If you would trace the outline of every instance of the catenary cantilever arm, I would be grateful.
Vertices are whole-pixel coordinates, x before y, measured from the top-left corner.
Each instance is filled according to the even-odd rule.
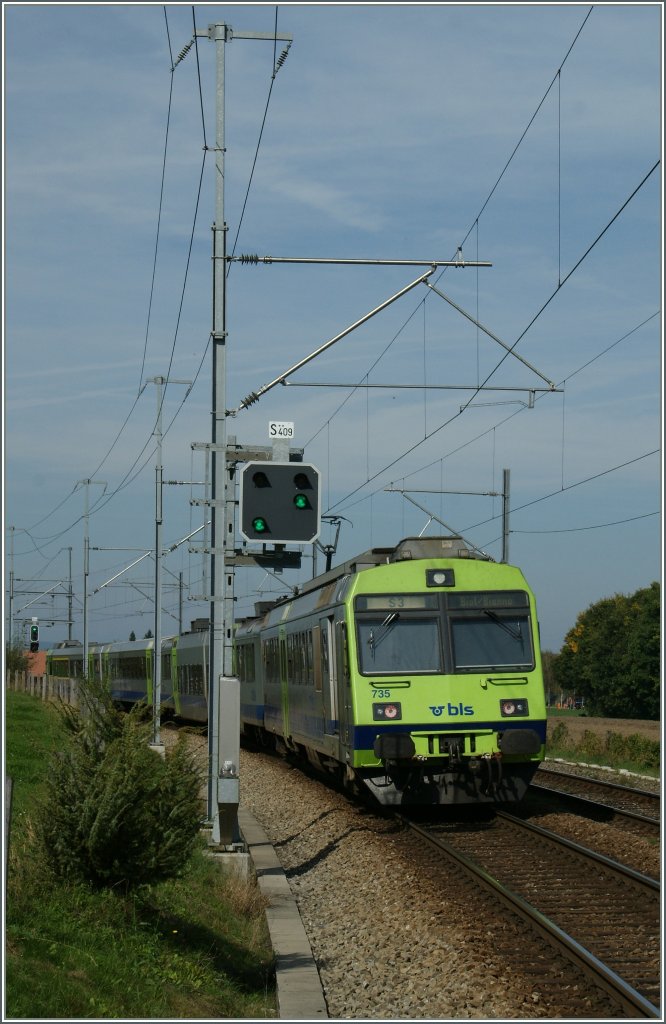
[[[497,336],[456,303],[448,296],[436,287],[431,282],[425,281],[426,285],[481,330],[506,350],[508,354],[512,355],[548,384],[551,391],[556,390],[556,385],[531,364]]]
[[[261,396],[280,383],[285,383],[287,377],[311,361],[320,354],[408,292],[421,283],[426,283],[428,278],[435,272],[437,266],[433,265],[427,272],[423,274],[331,339],[323,344],[313,352],[295,364],[270,382],[244,398],[237,409],[230,412],[233,416],[242,409],[254,404]]]

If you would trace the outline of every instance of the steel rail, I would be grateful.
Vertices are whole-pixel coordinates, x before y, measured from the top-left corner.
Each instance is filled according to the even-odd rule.
[[[550,768],[546,765],[540,764],[537,774],[542,774],[551,778],[557,778],[570,782],[574,785],[588,785],[592,788],[597,788],[633,797],[640,801],[644,801],[660,807],[661,795],[641,788],[622,785],[621,783],[574,774]]]
[[[556,800],[590,813],[597,812],[639,824],[652,832],[660,833],[660,819],[634,811],[618,807],[612,804],[597,801],[591,798],[561,790],[552,786],[543,786],[532,782],[528,791],[542,798],[551,796]]]
[[[643,886],[660,892],[660,882],[603,854],[593,850],[543,827],[524,820],[506,811],[497,809],[496,813],[497,817],[510,822],[521,829],[525,829],[565,848],[572,851],[588,860],[593,860],[614,872]]]
[[[482,885],[525,920],[552,946],[582,970],[600,988],[612,997],[629,1015],[652,1019],[661,1019],[660,1009],[652,1003],[581,944],[540,911],[489,873],[485,868],[432,833],[401,815],[397,814],[398,819],[422,839],[455,862],[476,882]],[[521,827],[525,826],[524,822],[509,815],[505,816]],[[549,838],[554,835],[536,826],[528,826],[534,830],[544,832]],[[639,876],[642,882],[654,886],[654,880]],[[627,875],[640,875],[626,868]],[[565,844],[576,846],[567,840]],[[611,862],[615,868],[616,862]]]

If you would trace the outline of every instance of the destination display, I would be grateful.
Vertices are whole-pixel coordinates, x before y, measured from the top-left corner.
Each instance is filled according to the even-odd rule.
[[[514,592],[506,591],[504,592],[486,592],[470,593],[460,592],[447,595],[447,607],[451,610],[475,610],[494,609],[525,608],[529,606],[528,593],[518,591]]]
[[[364,595],[356,598],[356,608],[360,611],[389,610],[409,610],[438,609],[438,598],[436,594],[420,594]]]

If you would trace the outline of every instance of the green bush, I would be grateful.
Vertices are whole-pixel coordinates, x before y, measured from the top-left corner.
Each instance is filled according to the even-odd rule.
[[[638,734],[632,734],[626,738],[627,760],[645,765],[646,768],[658,768],[660,764],[660,745],[659,741],[651,740]]]
[[[163,758],[149,747],[150,728],[138,710],[127,714],[114,709],[109,696],[88,683],[84,689],[83,714],[63,705],[62,714],[71,736],[65,751],[52,756],[47,784],[47,797],[37,816],[37,834],[51,869],[58,877],[87,882],[96,887],[120,887],[125,891],[180,875],[192,852],[201,825],[200,776],[182,740]]]
[[[609,757],[611,763],[618,763],[627,758],[627,741],[622,735],[610,731],[606,733],[605,745],[605,749]]]
[[[596,758],[600,757],[604,750],[604,741],[599,735],[589,730],[585,730],[578,745],[578,749],[583,756],[587,757]]]
[[[551,749],[566,748],[571,743],[568,729],[565,723],[560,720],[548,736],[548,745]]]

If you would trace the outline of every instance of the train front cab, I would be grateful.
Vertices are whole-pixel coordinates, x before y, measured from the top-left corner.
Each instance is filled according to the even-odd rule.
[[[520,801],[545,752],[546,715],[534,598],[518,568],[472,559],[452,559],[445,562],[421,560],[371,568],[358,574],[347,597],[348,666],[343,698],[343,756],[350,770],[382,804],[453,804]]]

